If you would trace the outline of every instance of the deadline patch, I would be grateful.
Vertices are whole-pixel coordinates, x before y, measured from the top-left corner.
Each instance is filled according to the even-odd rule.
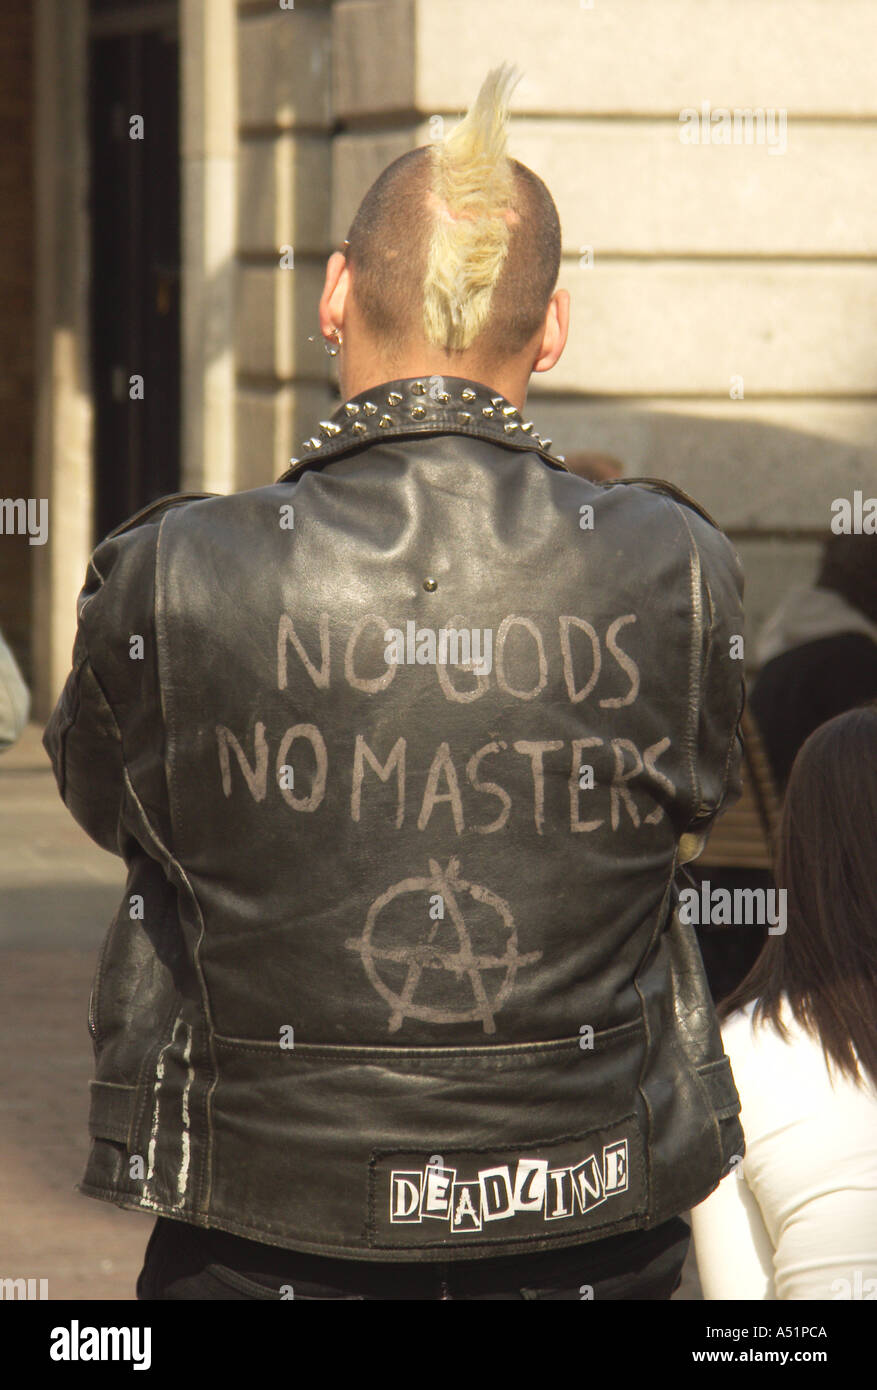
[[[642,1144],[635,1118],[630,1116],[608,1129],[553,1143],[522,1146],[518,1152],[472,1150],[426,1156],[400,1152],[374,1156],[371,1167],[371,1231],[376,1244],[403,1246],[436,1244],[456,1236],[492,1240],[542,1235],[559,1228],[574,1230],[614,1223],[646,1209]]]

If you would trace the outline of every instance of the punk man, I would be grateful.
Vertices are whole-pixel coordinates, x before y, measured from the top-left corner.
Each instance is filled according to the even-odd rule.
[[[700,507],[668,485],[645,480],[593,483],[568,471],[524,410],[530,375],[554,367],[568,338],[569,294],[556,288],[562,246],[556,208],[541,179],[506,153],[509,70],[495,70],[450,138],[396,159],[363,197],[343,251],[330,256],[319,310],[322,335],[337,353],[342,401],[275,484],[236,494],[167,496],[131,518],[95,548],[79,603],[73,670],[44,736],[66,804],[95,841],[125,858],[129,880],[100,957],[89,1013],[96,1057],[83,1194],[157,1215],[138,1289],[141,1299],[668,1298],[678,1282],[688,1232],[679,1215],[710,1193],[744,1150],[736,1095],[692,934],[674,911],[674,873],[739,786],[741,575],[732,547]]]

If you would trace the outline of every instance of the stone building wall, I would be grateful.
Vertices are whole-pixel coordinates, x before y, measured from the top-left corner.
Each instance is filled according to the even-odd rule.
[[[326,257],[342,241],[360,197],[391,158],[452,128],[492,65],[507,59],[524,72],[512,99],[511,152],[543,176],[556,198],[564,234],[561,278],[572,299],[571,339],[557,368],[533,379],[528,411],[561,454],[585,448],[617,454],[628,474],[666,477],[697,496],[735,540],[746,570],[749,640],[784,587],[811,577],[834,497],[877,492],[877,84],[873,79],[877,8],[871,0],[631,0],[206,0],[180,0],[184,227],[183,487],[217,490],[258,486],[276,478],[337,400],[337,384],[320,338],[317,310]],[[23,656],[30,617],[37,718],[49,713],[69,665],[76,597],[89,552],[91,409],[87,377],[84,0],[37,0],[35,30],[28,6],[4,5],[1,18],[0,131],[5,137],[0,206],[0,399],[4,428],[1,495],[49,496],[53,539],[40,556],[18,537],[0,545],[0,620]],[[29,192],[30,128],[38,148],[35,228]],[[35,390],[28,296],[38,299]],[[733,129],[729,144],[715,142],[721,128],[724,109]],[[28,96],[30,59],[38,79]]]
[[[332,5],[298,1],[293,10],[259,0],[243,0],[238,6],[239,121],[236,346],[237,372],[237,487],[254,487],[274,480],[287,466],[304,435],[332,408],[328,359],[319,330],[317,307],[330,240],[332,115],[331,80]]]
[[[33,96],[33,25],[27,6],[5,4],[0,11],[0,260],[0,498],[26,499],[33,496],[31,484],[34,396],[34,351],[32,297],[34,284]],[[30,678],[31,558],[33,548],[23,534],[0,534],[0,627],[26,676]]]
[[[872,57],[877,47],[877,7],[865,0],[739,0],[730,10],[723,0],[592,0],[540,0],[539,5],[496,0],[337,0],[333,16],[333,104],[340,130],[333,142],[333,242],[342,238],[360,196],[390,159],[458,118],[494,62],[512,60],[524,73],[512,99],[511,152],[543,177],[557,201],[564,235],[561,283],[572,295],[572,325],[566,354],[552,372],[533,378],[528,411],[561,453],[587,448],[619,455],[629,474],[668,477],[700,500],[733,537],[746,569],[749,638],[784,587],[811,577],[834,497],[877,486],[877,184],[877,94]],[[712,143],[728,129],[730,143]]]

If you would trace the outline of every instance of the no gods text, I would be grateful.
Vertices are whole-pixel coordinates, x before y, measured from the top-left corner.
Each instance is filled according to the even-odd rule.
[[[563,823],[571,832],[656,824],[664,815],[662,804],[675,797],[676,787],[657,762],[671,748],[669,735],[641,748],[625,736],[588,736],[571,739],[487,736],[481,747],[453,751],[436,726],[434,754],[413,795],[405,759],[425,768],[422,731],[412,747],[401,728],[378,735],[370,730],[347,734],[353,750],[348,766],[349,812],[354,823],[363,819],[363,802],[379,796],[398,828],[414,816],[419,830],[426,830],[438,805],[452,817],[456,832],[494,833],[507,825],[514,805],[507,786],[527,800],[527,814],[537,834],[544,834],[547,814],[556,824],[557,796],[546,805],[546,789],[553,793],[563,777]],[[325,801],[330,780],[330,755],[324,734],[314,722],[295,723],[282,733],[272,760],[265,722],[257,719],[245,730],[215,725],[222,789],[227,799],[242,782],[255,803],[265,802],[272,782],[287,805],[295,812],[314,813]],[[551,700],[579,705],[589,698],[602,711],[634,707],[640,691],[640,668],[620,638],[626,628],[635,632],[636,614],[622,614],[600,631],[580,616],[560,615],[557,630],[563,685],[552,683]],[[495,684],[504,697],[504,714],[512,700],[528,703],[544,693],[550,676],[543,632],[531,618],[509,614],[496,630],[494,671],[491,676],[474,664],[436,664],[435,677],[446,701],[464,705],[479,700]],[[351,689],[379,698],[397,676],[399,664],[385,661],[383,635],[391,625],[382,615],[367,614],[351,629],[343,649],[344,680]],[[293,684],[297,695],[303,694],[302,667],[313,690],[329,690],[332,677],[329,614],[319,614],[319,661],[313,643],[309,652],[287,613],[280,616],[277,639],[277,690],[285,691]],[[377,674],[364,674],[376,664],[384,668]],[[488,779],[500,772],[506,785]],[[486,723],[473,717],[473,730]]]

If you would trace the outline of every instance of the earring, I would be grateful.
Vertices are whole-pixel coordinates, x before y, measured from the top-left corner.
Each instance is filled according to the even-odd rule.
[[[341,333],[337,329],[333,329],[331,336],[336,340],[337,346],[332,346],[329,341],[324,338],[323,343],[325,350],[329,356],[333,357],[337,356],[341,345],[343,341]],[[309,335],[308,342],[316,342],[316,335]]]

